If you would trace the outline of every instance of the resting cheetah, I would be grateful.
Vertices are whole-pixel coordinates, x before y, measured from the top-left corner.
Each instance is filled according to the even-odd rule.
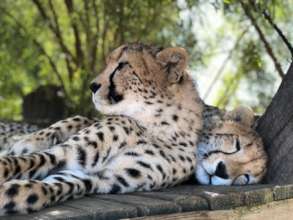
[[[225,185],[240,185],[251,184],[260,182],[266,172],[267,155],[260,137],[254,130],[255,122],[255,117],[253,112],[249,108],[243,107],[239,107],[232,111],[226,112],[220,110],[214,107],[205,105],[203,113],[204,122],[203,127],[203,131],[199,139],[196,150],[196,164],[197,162],[195,173],[198,181],[202,184]]]
[[[194,151],[197,156],[197,168],[195,171],[195,175],[201,184],[226,185],[236,184],[240,185],[258,183],[266,172],[266,167],[263,160],[267,160],[266,155],[263,151],[263,146],[260,138],[252,128],[254,124],[254,113],[250,110],[242,107],[230,112],[224,112],[215,107],[204,105],[203,116],[203,128],[197,146]],[[50,127],[25,138],[12,146],[8,145],[2,154],[15,155],[22,155],[46,149],[58,143],[62,143],[82,129],[85,128],[98,121],[79,116],[75,116],[54,124]],[[243,170],[245,163],[241,162],[241,159],[245,159],[252,150],[260,151],[256,155],[261,155],[265,158],[260,158],[253,163],[247,163],[246,171]],[[207,155],[211,155],[215,147],[218,158],[216,159],[207,160]],[[238,134],[242,135],[241,139],[246,138],[242,144],[243,146],[237,147],[238,141],[234,138],[239,138]],[[254,141],[255,146],[251,147],[247,150],[245,144],[248,139],[250,147]],[[19,137],[6,142],[11,144],[20,138]],[[227,168],[220,165],[219,161],[223,161]],[[24,132],[30,132],[25,124]],[[234,145],[234,154],[226,154],[231,151],[232,146],[232,153]],[[14,129],[5,129],[10,131],[10,137]],[[227,143],[223,140],[226,138],[231,138]],[[18,129],[18,134],[21,129],[20,125],[17,125]],[[215,173],[215,169],[217,174],[213,177],[210,173]],[[215,130],[222,127],[222,132]],[[60,128],[63,132],[55,132]],[[229,176],[226,169],[231,170]],[[219,149],[222,149],[225,153],[220,152]],[[237,169],[234,173],[231,169]],[[34,131],[36,126],[32,126]],[[253,172],[254,175],[248,175]],[[245,149],[240,151],[239,148]],[[213,170],[208,173],[209,169]],[[251,173],[250,169],[254,171]]]
[[[59,202],[93,193],[122,193],[138,191],[149,191],[175,185],[185,180],[197,170],[199,181],[205,184],[220,184],[220,178],[223,184],[243,184],[255,182],[263,175],[266,159],[261,143],[256,134],[246,135],[251,132],[232,122],[232,117],[228,114],[223,117],[223,123],[212,123],[207,129],[208,133],[202,134],[203,124],[202,116],[204,105],[199,96],[191,78],[186,72],[187,54],[183,48],[172,48],[160,49],[139,44],[128,44],[120,47],[113,51],[108,58],[106,67],[90,86],[92,93],[92,98],[96,108],[107,116],[97,121],[78,116],[58,122],[49,127],[35,133],[14,145],[11,152],[15,154],[0,158],[0,211],[2,215],[12,213],[28,213]],[[244,141],[253,137],[257,137],[248,144]],[[196,168],[196,157],[198,164],[202,168]],[[263,169],[263,173],[259,173],[259,168]],[[238,166],[235,169],[227,166]],[[200,146],[195,153],[197,144]],[[220,112],[217,117],[222,117]],[[206,146],[206,152],[202,146]]]
[[[1,122],[0,120],[0,155],[3,155],[7,153],[6,150],[10,148],[14,143],[21,139],[27,134],[29,134],[38,130],[40,129],[37,126],[28,124],[13,122]]]
[[[197,156],[197,165],[195,171],[195,175],[201,184],[226,185],[236,184],[238,185],[258,183],[264,175],[266,171],[265,161],[267,160],[266,155],[263,150],[263,146],[260,138],[257,133],[253,130],[252,125],[254,125],[254,113],[250,110],[246,108],[240,107],[230,112],[224,112],[213,106],[204,105],[203,116],[203,128],[197,146],[193,151]],[[79,116],[75,116],[54,124],[48,128],[38,132],[20,141],[12,147],[7,147],[8,150],[3,152],[10,155],[21,155],[31,153],[49,148],[55,144],[64,142],[71,136],[75,134],[82,129],[98,121]],[[257,151],[255,155],[260,155],[259,159],[254,162],[246,163],[240,162],[246,158],[250,158],[251,151]],[[207,159],[211,152],[218,153],[217,158]],[[236,145],[239,145],[239,134],[243,140],[242,147]],[[228,167],[223,168],[223,164],[218,162],[221,161]],[[59,128],[63,130],[62,132],[56,132]],[[216,129],[222,128],[222,131],[217,131]],[[224,140],[228,138],[228,143]],[[249,146],[249,150],[246,150],[247,146]],[[255,146],[251,147],[253,142]],[[215,173],[218,175],[209,175]],[[223,152],[219,151],[221,148]]]

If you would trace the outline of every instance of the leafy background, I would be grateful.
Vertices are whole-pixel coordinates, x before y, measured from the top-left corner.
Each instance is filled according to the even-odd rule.
[[[244,0],[240,1],[226,0],[213,0],[209,1],[199,0],[59,0],[38,0],[18,1],[0,0],[0,119],[21,120],[22,116],[21,104],[24,96],[36,89],[41,85],[56,85],[61,87],[62,95],[66,101],[67,115],[75,114],[90,115],[95,114],[90,99],[90,94],[88,87],[90,80],[96,76],[104,65],[105,57],[110,50],[126,42],[142,42],[170,46],[179,45],[186,48],[190,55],[190,71],[196,79],[202,97],[207,103],[228,109],[240,104],[251,106],[258,113],[262,113],[268,105],[289,65],[292,58],[292,53],[270,22],[271,20],[281,30],[288,42],[293,40],[292,22],[293,6],[291,0],[272,0],[262,1]]]

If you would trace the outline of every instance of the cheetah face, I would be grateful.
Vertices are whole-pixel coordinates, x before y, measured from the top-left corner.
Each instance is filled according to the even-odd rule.
[[[167,48],[163,50],[159,48],[138,44],[126,44],[128,45],[123,45],[113,51],[107,59],[105,68],[92,83],[90,87],[92,94],[92,100],[97,110],[105,114],[120,114],[134,117],[135,115],[148,114],[149,107],[146,102],[159,96],[163,96],[169,92],[168,88],[171,84],[172,79],[174,82],[185,74],[186,53],[184,49],[180,48]]]
[[[242,124],[238,113],[237,121],[229,119],[225,121],[218,127],[214,129],[209,133],[203,134],[199,142],[197,152],[197,160],[196,177],[201,184],[224,185],[242,185],[258,183],[264,176],[266,172],[267,155],[266,155],[262,141],[259,135],[247,124]]]

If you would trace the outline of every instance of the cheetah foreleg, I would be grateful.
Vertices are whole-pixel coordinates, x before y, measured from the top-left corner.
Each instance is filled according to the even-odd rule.
[[[118,193],[138,191],[142,184],[134,183],[129,183],[125,180],[126,178],[120,170],[108,170],[106,169],[96,175],[89,175],[81,171],[65,170],[52,175],[50,175],[41,181],[37,180],[14,180],[4,183],[0,188],[0,215],[19,213],[23,213],[24,214],[39,210],[45,207],[70,199],[83,197],[88,194],[101,193]]]
[[[28,155],[20,156],[6,156],[0,158],[0,185],[9,180],[14,179],[40,179],[46,176],[50,171],[63,168],[66,164],[66,156],[67,148],[60,146],[55,146],[54,148],[41,152],[33,153]]]

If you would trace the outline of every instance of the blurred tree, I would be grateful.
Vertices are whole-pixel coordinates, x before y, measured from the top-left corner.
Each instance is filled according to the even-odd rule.
[[[223,8],[225,18],[229,19],[229,23],[235,28],[236,32],[245,31],[245,37],[238,33],[238,41],[240,38],[240,43],[236,40],[238,44],[237,51],[233,48],[234,53],[230,60],[233,64],[234,70],[222,71],[222,85],[214,99],[214,104],[221,107],[226,107],[227,105],[234,106],[241,103],[245,103],[253,107],[255,111],[262,113],[269,103],[292,59],[293,53],[291,42],[293,37],[288,30],[292,29],[292,25],[288,18],[293,11],[292,4],[288,1],[268,0],[270,1],[252,0],[242,0],[238,1],[232,0],[225,0],[223,1],[214,1],[216,7]],[[274,20],[277,20],[280,25],[285,32],[282,31]]]
[[[1,29],[0,36],[1,50],[0,55],[1,59],[0,75],[1,79],[0,88],[1,93],[0,110],[0,117],[19,117],[20,113],[19,105],[24,94],[43,84],[56,84],[61,87],[69,110],[67,114],[77,113],[85,115],[89,115],[93,112],[91,106],[88,88],[89,82],[99,71],[103,65],[107,53],[112,49],[123,43],[139,41],[164,45],[176,44],[177,37],[181,39],[180,43],[184,46],[191,45],[194,49],[195,42],[192,35],[188,35],[188,29],[184,29],[178,20],[179,10],[177,3],[171,0],[159,1],[153,0],[139,1],[125,0],[121,1],[111,0],[70,0],[58,1],[48,0],[16,1],[2,0],[0,4],[0,21]],[[184,31],[186,35],[180,34]]]

